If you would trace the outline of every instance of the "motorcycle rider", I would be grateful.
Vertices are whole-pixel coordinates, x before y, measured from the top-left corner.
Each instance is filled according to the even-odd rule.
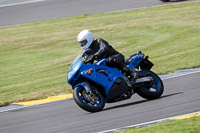
[[[125,59],[123,55],[117,51],[110,45],[109,46],[108,42],[101,38],[94,40],[94,37],[91,31],[89,30],[84,30],[80,32],[77,37],[77,41],[80,43],[80,47],[85,50],[89,58],[85,63],[93,63],[94,60],[98,60],[98,61],[104,58],[107,58],[107,62],[106,63],[111,66],[117,68],[123,72],[127,73],[128,77],[129,75],[134,82],[136,78],[136,72],[129,69],[125,63]]]

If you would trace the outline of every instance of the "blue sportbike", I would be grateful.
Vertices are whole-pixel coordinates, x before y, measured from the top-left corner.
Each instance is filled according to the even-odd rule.
[[[89,56],[85,53],[76,57],[70,67],[67,75],[68,79],[68,83],[72,86],[73,92],[73,97],[78,106],[87,111],[92,112],[96,112],[101,111],[104,107],[106,103],[110,103],[117,102],[123,100],[129,99],[135,93],[146,99],[154,99],[159,98],[162,94],[164,90],[163,83],[159,76],[150,70],[153,66],[153,62],[149,61],[148,56],[146,56],[141,52],[137,52],[139,53],[129,56],[125,61],[126,65],[132,70],[137,73],[137,78],[133,81],[127,74],[122,72],[116,68],[112,67],[107,64],[107,59],[103,59],[99,61],[92,63],[87,63]]]

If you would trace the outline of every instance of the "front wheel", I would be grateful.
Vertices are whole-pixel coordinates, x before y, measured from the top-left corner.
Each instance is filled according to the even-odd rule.
[[[73,92],[73,96],[74,100],[77,104],[80,107],[85,110],[89,112],[96,112],[100,111],[104,108],[105,104],[105,100],[102,94],[96,89],[94,91],[91,95],[91,93],[87,93],[87,91],[82,86],[78,86],[77,88],[76,86]]]
[[[152,80],[150,81],[141,83],[141,86],[136,90],[137,94],[146,99],[151,99],[149,100],[159,98],[162,94],[164,90],[163,82],[162,81],[159,77],[158,75],[151,71],[143,70],[145,71],[142,71],[138,74],[143,75],[148,75],[148,78],[149,76]]]

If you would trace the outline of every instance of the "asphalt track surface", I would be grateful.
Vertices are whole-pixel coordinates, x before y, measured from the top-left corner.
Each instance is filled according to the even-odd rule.
[[[131,99],[116,103],[108,104],[107,103],[103,111],[96,113],[90,113],[83,110],[78,107],[73,100],[74,99],[69,99],[57,102],[50,103],[8,111],[0,113],[0,133],[34,133],[38,132],[43,133],[56,133],[54,132],[63,133],[89,133],[98,132],[121,127],[146,122],[179,115],[200,111],[200,96],[199,98],[200,90],[200,81],[199,83],[200,76],[200,72],[183,76],[166,79],[164,81],[165,90],[161,98],[154,100],[146,100],[137,95],[138,94],[133,95]]]
[[[77,16],[85,14],[92,14],[104,12],[110,12],[122,10],[141,8],[145,7],[149,7],[158,5],[162,5],[167,4],[157,0],[45,0],[43,1],[34,2],[28,3],[20,4],[9,6],[5,6],[5,2],[2,6],[0,2],[0,27],[4,27],[5,26],[21,24],[33,22],[46,20],[51,19],[68,17],[73,16]],[[13,0],[6,0],[9,1],[13,2],[11,1]],[[14,2],[18,0],[14,0],[13,1]],[[26,0],[24,1],[28,1],[30,0]],[[19,0],[22,1],[24,0]]]
[[[0,133],[34,133],[38,132],[43,133],[72,133],[70,132],[79,133],[83,133],[98,132],[126,126],[174,116],[200,111],[200,81],[199,83],[200,76],[200,72],[196,73],[164,80],[165,91],[160,99],[148,101],[135,94],[131,99],[116,103],[106,105],[103,111],[96,113],[89,113],[79,108],[72,99],[29,107],[3,112],[0,113]],[[112,0],[108,1],[104,0],[100,2],[95,1],[91,3],[92,0],[47,0],[49,1],[44,1],[26,4],[11,6],[0,7],[0,27],[4,26],[20,24],[50,19],[81,15],[86,14],[104,12],[108,12],[120,10],[139,8],[158,5],[162,5],[163,3],[157,0]]]

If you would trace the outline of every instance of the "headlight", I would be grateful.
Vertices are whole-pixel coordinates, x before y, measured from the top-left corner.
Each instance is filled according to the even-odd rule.
[[[70,77],[71,79],[73,75],[78,71],[79,67],[77,65],[75,68],[74,66],[68,74],[68,80],[70,80]]]
[[[70,67],[68,72],[67,77],[68,82],[72,82],[74,80],[72,79],[78,71],[82,64],[81,58],[82,60],[82,55],[80,55],[76,57],[72,63]]]
[[[74,69],[72,69],[68,74],[68,80],[71,78],[74,72]]]

